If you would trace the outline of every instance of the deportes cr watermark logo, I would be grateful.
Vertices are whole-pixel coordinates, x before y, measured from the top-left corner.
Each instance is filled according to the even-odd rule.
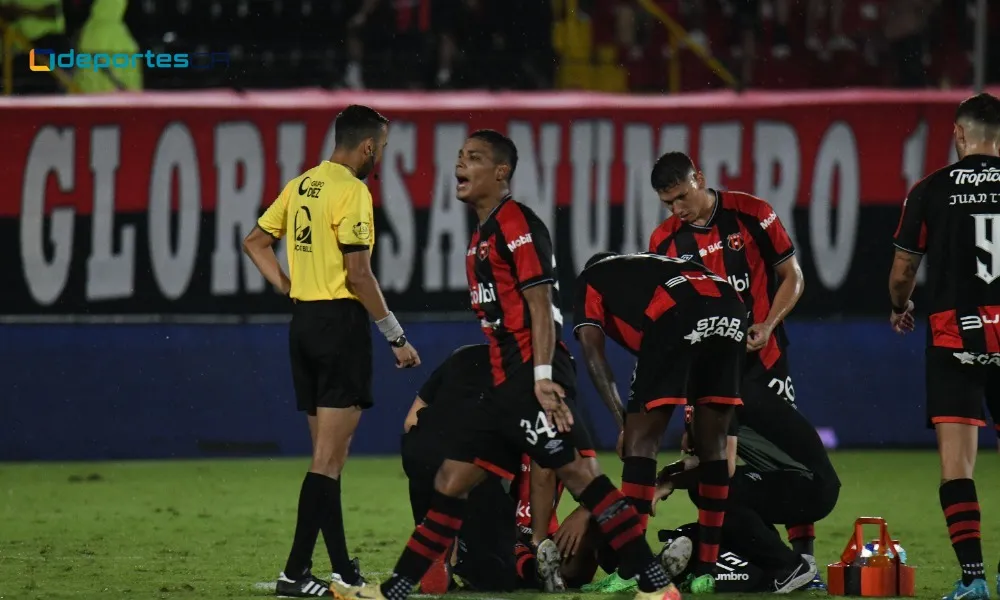
[[[50,49],[34,49],[29,52],[29,66],[32,71],[43,72],[51,71],[57,67],[63,69],[77,69],[98,71],[113,68],[136,68],[143,65],[148,69],[182,69],[205,70],[215,68],[225,68],[229,66],[229,55],[225,52],[180,53],[176,54],[164,53],[155,53],[149,50],[141,54],[82,53],[74,50],[58,53]]]

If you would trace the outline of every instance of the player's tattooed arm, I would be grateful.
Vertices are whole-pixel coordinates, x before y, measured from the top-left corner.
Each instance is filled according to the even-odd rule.
[[[600,327],[587,325],[578,328],[576,333],[584,354],[584,358],[588,373],[600,396],[605,404],[615,417],[619,432],[623,431],[625,410],[616,387],[612,370],[606,358],[605,351],[606,336]]]
[[[889,279],[889,287],[890,299],[893,307],[904,310],[910,299],[916,283],[917,271],[922,259],[922,255],[896,249]]]

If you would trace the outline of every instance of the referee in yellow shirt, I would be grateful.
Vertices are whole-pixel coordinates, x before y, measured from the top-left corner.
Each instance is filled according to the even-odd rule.
[[[301,488],[293,546],[286,565],[277,582],[277,595],[287,597],[333,596],[330,587],[344,595],[351,595],[365,585],[357,560],[350,560],[345,539],[339,478],[362,410],[372,406],[372,347],[370,314],[392,349],[398,368],[416,367],[421,362],[393,314],[389,311],[371,267],[370,258],[375,239],[372,196],[364,182],[382,156],[388,133],[388,120],[370,107],[351,105],[337,116],[335,124],[335,149],[331,158],[289,182],[244,241],[244,249],[265,278],[294,301],[289,339],[293,382],[299,410],[307,412],[313,448],[312,462]],[[311,559],[320,530],[324,538],[334,572],[329,584],[311,574]],[[290,275],[285,277],[273,250],[273,242],[290,233],[288,258]]]

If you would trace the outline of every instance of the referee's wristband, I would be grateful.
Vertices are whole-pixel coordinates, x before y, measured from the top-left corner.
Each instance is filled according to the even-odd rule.
[[[403,329],[392,312],[389,312],[387,316],[380,320],[376,321],[379,330],[388,342],[392,342],[400,338],[404,333]]]
[[[535,381],[548,380],[552,379],[552,365],[538,365],[534,367],[534,377]]]

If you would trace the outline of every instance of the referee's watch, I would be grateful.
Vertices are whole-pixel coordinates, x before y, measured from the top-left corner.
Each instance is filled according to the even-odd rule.
[[[403,348],[407,343],[407,339],[405,335],[400,335],[396,340],[389,342],[392,347],[399,348]]]

